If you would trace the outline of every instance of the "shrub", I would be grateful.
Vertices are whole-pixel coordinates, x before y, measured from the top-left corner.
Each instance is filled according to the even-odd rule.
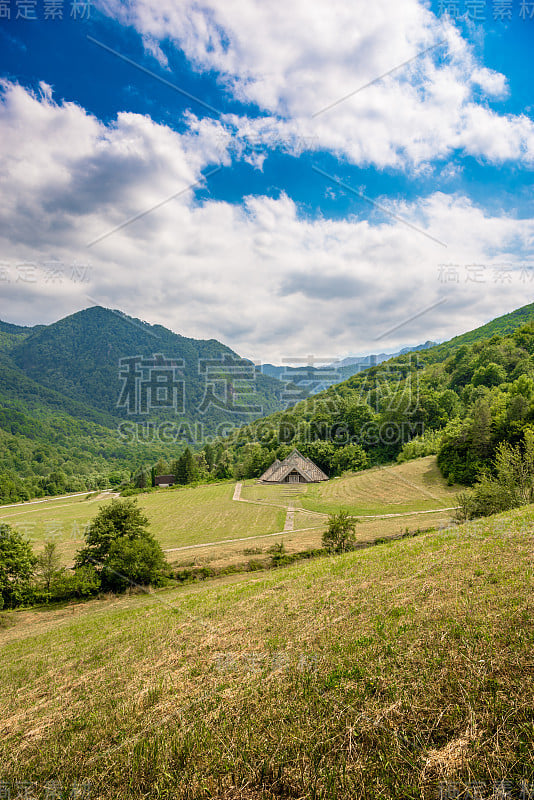
[[[45,543],[44,551],[37,557],[37,563],[40,576],[44,584],[46,591],[50,591],[51,585],[55,578],[62,570],[60,557],[57,550],[57,546],[55,542],[50,541]]]
[[[85,566],[72,570],[65,569],[55,576],[50,587],[50,598],[57,601],[73,598],[86,598],[97,594],[101,585],[100,579],[95,569],[90,566]]]
[[[457,515],[461,521],[502,512],[534,502],[534,430],[525,428],[523,445],[512,446],[504,442],[498,446],[494,464],[495,477],[487,473],[483,474],[472,490],[460,493],[457,500],[459,507]]]
[[[166,565],[163,553],[159,544],[148,530],[148,519],[136,505],[136,500],[113,500],[110,505],[102,507],[87,529],[85,536],[87,546],[79,551],[75,560],[76,567],[93,566],[98,574],[104,588],[123,590],[128,586],[155,584],[162,579]]]
[[[353,549],[355,540],[355,526],[358,520],[350,515],[345,510],[329,516],[328,528],[323,535],[322,540],[323,546],[330,552],[345,552]]]

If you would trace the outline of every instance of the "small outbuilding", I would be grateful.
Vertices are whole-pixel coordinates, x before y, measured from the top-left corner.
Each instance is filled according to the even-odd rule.
[[[166,488],[170,486],[174,485],[175,481],[174,475],[156,475],[155,478],[155,486],[158,486],[162,488]]]
[[[312,461],[304,456],[295,448],[287,458],[282,461],[276,460],[263,474],[259,479],[260,482],[267,483],[277,483],[281,484],[290,483],[310,483],[328,480],[328,476]]]

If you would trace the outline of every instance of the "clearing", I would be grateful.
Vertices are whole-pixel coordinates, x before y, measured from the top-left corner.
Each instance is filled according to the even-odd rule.
[[[138,495],[138,503],[148,516],[152,529],[171,561],[180,563],[224,565],[243,557],[252,547],[260,554],[282,540],[288,553],[319,547],[328,514],[345,508],[361,518],[356,530],[358,539],[369,540],[420,528],[437,527],[449,524],[458,487],[448,487],[438,470],[435,457],[431,456],[404,464],[372,469],[331,480],[327,484],[262,486],[253,480],[243,482],[239,500],[234,498],[236,483],[229,482],[191,487],[176,487]],[[7,522],[25,534],[38,552],[46,541],[55,541],[66,565],[70,565],[77,550],[83,546],[84,528],[101,506],[111,500],[111,495],[92,495],[50,500],[42,503],[0,508],[0,522]],[[294,508],[292,520],[285,531],[288,509]],[[398,515],[387,519],[374,518],[389,514]]]

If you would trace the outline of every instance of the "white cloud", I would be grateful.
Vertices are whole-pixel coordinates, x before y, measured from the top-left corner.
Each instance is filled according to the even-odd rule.
[[[483,91],[489,96],[501,99],[509,95],[509,90],[506,79],[504,75],[493,70],[483,67],[474,71],[471,78],[473,84],[478,84]]]
[[[201,177],[202,171],[229,158],[223,133],[214,122],[191,119],[188,131],[181,135],[138,114],[121,114],[107,126],[73,103],[55,104],[47,89],[38,96],[5,81],[0,106],[0,255],[1,319],[21,323],[48,322],[95,302],[168,326],[184,335],[221,340],[251,358],[277,360],[312,353],[329,356],[357,351],[369,351],[451,335],[525,303],[525,287],[516,271],[511,282],[497,280],[492,264],[520,259],[532,248],[534,221],[490,216],[464,197],[437,193],[412,204],[390,204],[391,211],[449,245],[445,248],[395,219],[378,213],[372,221],[354,218],[339,221],[303,218],[294,202],[284,194],[277,198],[249,196],[239,205],[209,199],[199,204],[189,191],[87,248],[87,243]],[[448,302],[384,338],[377,337],[445,296]],[[486,264],[484,285],[467,282],[465,264]],[[441,283],[439,263],[460,265],[459,282]],[[29,281],[17,267],[23,262],[39,264]],[[60,280],[52,278],[49,262],[58,261],[65,268]],[[90,266],[84,276],[72,276],[74,264]]]
[[[154,37],[148,35],[143,37],[143,43],[145,50],[153,56],[164,69],[168,69],[169,67],[168,60],[159,43]]]
[[[101,9],[121,22],[135,27],[150,42],[168,40],[183,50],[196,70],[215,72],[229,92],[244,103],[258,105],[271,119],[250,121],[244,115],[232,121],[272,143],[273,129],[291,146],[291,142],[307,143],[308,149],[327,149],[360,165],[384,167],[409,167],[448,156],[456,149],[494,163],[516,158],[530,165],[534,160],[534,125],[528,117],[498,116],[484,105],[485,99],[502,99],[507,93],[506,77],[479,64],[470,47],[447,17],[438,18],[418,0],[376,0],[371,4],[362,0],[331,0],[327,3],[297,0],[285,5],[257,0],[141,0],[126,4],[119,0],[100,0]],[[404,63],[403,67],[317,116],[312,115]],[[508,147],[502,147],[501,138],[510,139]]]

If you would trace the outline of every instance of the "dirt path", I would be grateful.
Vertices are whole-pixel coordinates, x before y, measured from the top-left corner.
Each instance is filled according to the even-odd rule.
[[[88,492],[84,492],[66,496],[62,498],[54,497],[47,500],[39,501],[33,501],[21,504],[14,504],[10,506],[0,506],[0,519],[7,519],[31,513],[40,513],[43,509],[33,509],[26,510],[27,506],[55,501],[59,499],[65,499],[80,496],[87,496]],[[102,501],[111,498],[116,498],[120,496],[119,492],[105,491],[87,501],[88,504]],[[15,508],[20,510],[5,516],[1,511],[5,508]],[[64,504],[59,505],[51,505],[47,507],[50,509],[65,508]]]
[[[317,516],[326,521],[328,514],[301,509],[295,509],[292,500],[285,506],[277,504],[248,500],[241,497],[242,482],[237,482],[234,491],[233,499],[237,501],[265,506],[273,506],[277,508],[285,508],[287,513],[283,530],[272,533],[229,539],[165,549],[164,552],[168,553],[234,543],[280,536],[286,533],[298,533],[323,529],[325,524],[295,529],[294,525],[295,519],[295,514],[300,512]],[[374,515],[358,515],[359,519],[373,520],[390,519],[437,513],[454,510],[458,507],[450,507],[419,511]]]
[[[25,508],[26,506],[45,503],[56,501],[89,494],[90,492],[86,491],[84,492],[80,492],[63,496],[54,496],[41,499],[37,500],[28,501],[24,501],[12,504],[0,505],[0,514],[3,508]]]
[[[284,505],[260,500],[249,500],[241,497],[241,493],[243,485],[242,482],[238,482],[235,487],[233,499],[242,502],[258,505],[286,509],[287,512],[293,511],[293,514],[299,512],[324,518],[329,518],[329,514],[302,508],[295,509],[291,501]],[[374,515],[355,515],[359,518],[364,519],[382,519],[436,513],[455,510],[459,507],[439,507],[441,508],[427,510]]]
[[[289,531],[294,531],[294,515],[295,511],[293,503],[289,503],[288,506],[285,523],[284,528],[284,532]]]
[[[266,538],[283,535],[284,531],[278,531],[278,532],[267,534],[262,534],[251,536],[232,539],[221,540],[213,542],[203,543],[183,546],[175,548],[164,549],[164,553],[173,552],[219,545]],[[315,526],[308,528],[303,528],[293,532],[298,533],[306,531],[322,529],[324,526]]]

